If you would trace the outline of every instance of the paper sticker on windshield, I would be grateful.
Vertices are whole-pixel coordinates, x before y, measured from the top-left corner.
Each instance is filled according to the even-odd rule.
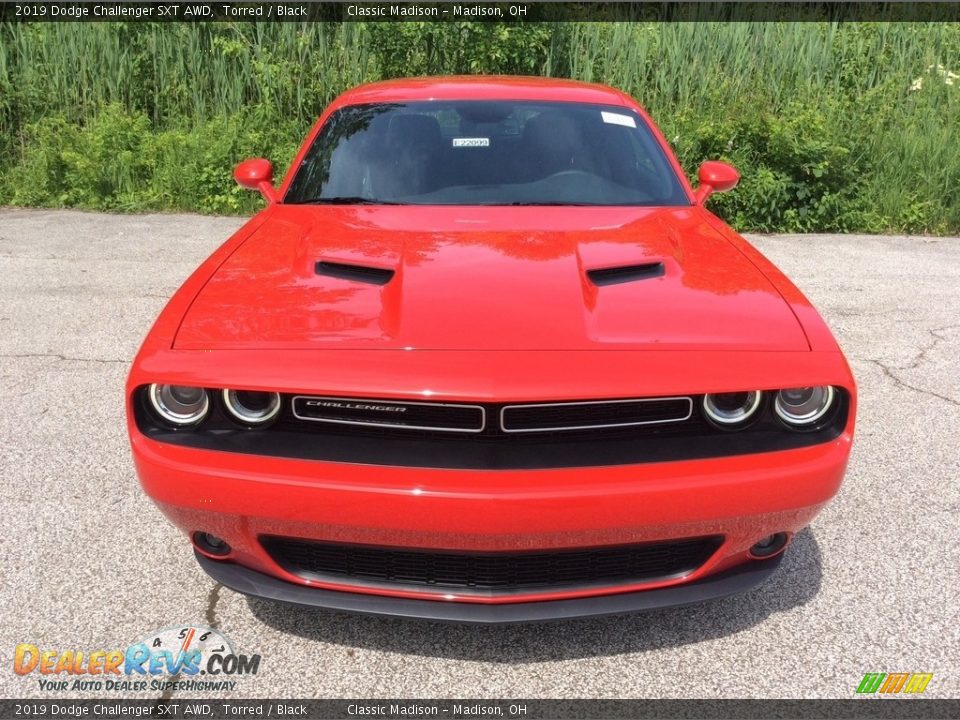
[[[610,124],[614,124],[632,128],[637,128],[634,117],[630,115],[614,113],[605,111],[601,111],[601,115],[604,122]]]
[[[475,138],[453,138],[452,145],[455,148],[464,148],[489,147],[491,139],[482,137],[477,137]]]

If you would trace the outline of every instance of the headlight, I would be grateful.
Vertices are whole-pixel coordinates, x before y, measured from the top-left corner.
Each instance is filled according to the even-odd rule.
[[[762,395],[761,391],[746,391],[740,392],[709,394],[704,396],[703,405],[704,412],[711,421],[720,426],[727,427],[733,427],[745,423],[754,415],[760,406]]]
[[[197,424],[207,415],[210,405],[207,393],[203,388],[161,384],[152,384],[149,388],[148,396],[152,407],[162,419],[174,425],[185,426]]]
[[[241,390],[223,389],[223,402],[228,412],[236,419],[245,424],[252,425],[260,425],[270,421],[279,413],[281,406],[281,399],[279,393],[273,392],[243,391]]]
[[[777,414],[783,421],[792,426],[805,426],[810,425],[821,419],[832,407],[835,394],[834,388],[830,386],[817,386],[779,390],[774,406]]]

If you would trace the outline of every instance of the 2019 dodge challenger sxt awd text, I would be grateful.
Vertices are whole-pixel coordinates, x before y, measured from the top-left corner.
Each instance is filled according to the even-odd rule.
[[[838,490],[855,430],[855,383],[837,343],[811,304],[768,260],[703,206],[710,193],[735,187],[738,173],[720,162],[704,162],[693,190],[662,135],[637,103],[616,89],[568,81],[478,77],[392,81],[359,87],[340,96],[319,118],[278,188],[268,160],[247,160],[235,169],[239,184],[261,191],[269,204],[205,261],[168,302],[136,357],[127,384],[130,438],[141,483],[166,516],[187,534],[206,573],[239,592],[307,605],[424,618],[496,622],[622,612],[699,601],[749,588],[770,576],[792,538]]]

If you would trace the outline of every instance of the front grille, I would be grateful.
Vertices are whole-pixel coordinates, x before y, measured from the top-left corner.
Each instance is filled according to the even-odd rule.
[[[145,386],[138,388],[133,408],[138,429],[154,441],[195,448],[264,456],[395,467],[500,470],[614,466],[725,457],[794,449],[834,441],[842,432],[848,419],[850,397],[840,389],[835,409],[816,427],[806,432],[790,431],[772,410],[773,391],[767,391],[756,422],[736,433],[714,427],[701,410],[702,396],[543,403],[416,403],[406,400],[283,395],[283,408],[273,424],[253,431],[236,423],[214,393],[209,419],[188,431],[167,426],[151,411]],[[321,401],[327,404],[306,405],[306,401]]]
[[[689,419],[694,411],[691,397],[678,397],[482,406],[471,404],[333,397],[295,396],[291,400],[292,414],[299,420],[358,426],[374,426],[388,429],[478,433],[486,431],[490,434],[585,430],[675,423]]]
[[[353,585],[404,588],[481,595],[507,595],[515,593],[631,584],[635,582],[680,577],[700,567],[720,546],[722,537],[712,536],[655,543],[529,552],[472,552],[415,550],[363,545],[328,543],[281,537],[265,537],[260,540],[272,558],[284,569],[302,578]]]
[[[507,405],[501,410],[501,427],[504,432],[532,432],[623,427],[686,421],[692,415],[693,403],[690,397],[648,399]]]

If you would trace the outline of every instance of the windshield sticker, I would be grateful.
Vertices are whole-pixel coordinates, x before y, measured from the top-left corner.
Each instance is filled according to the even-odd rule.
[[[453,138],[452,145],[455,148],[463,148],[486,147],[490,147],[490,138],[477,137],[475,138]]]
[[[601,115],[604,122],[610,124],[614,124],[632,128],[637,128],[636,123],[634,118],[629,115],[601,111]]]

